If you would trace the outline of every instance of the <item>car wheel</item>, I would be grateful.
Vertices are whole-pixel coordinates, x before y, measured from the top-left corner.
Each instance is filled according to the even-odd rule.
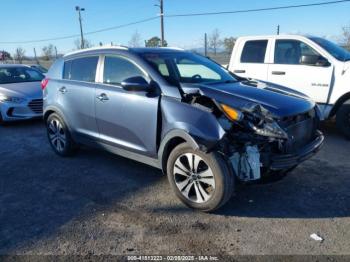
[[[61,156],[67,156],[71,155],[74,151],[75,147],[75,144],[71,137],[70,133],[65,123],[61,117],[57,114],[53,112],[48,118],[46,122],[48,139],[51,146],[55,152],[56,153]]]
[[[167,164],[167,174],[171,187],[182,202],[189,207],[203,211],[212,211],[218,208],[227,202],[230,198],[234,190],[234,177],[228,165],[221,155],[218,152],[206,153],[192,149],[192,148],[185,143],[177,146],[170,154]]]
[[[342,105],[338,111],[336,117],[336,124],[338,129],[349,139],[350,139],[350,101],[348,101]]]

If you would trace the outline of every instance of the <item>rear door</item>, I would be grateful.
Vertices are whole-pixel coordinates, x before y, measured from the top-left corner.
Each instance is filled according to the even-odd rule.
[[[150,94],[144,91],[127,91],[122,88],[121,82],[129,77],[141,76],[150,82],[150,79],[146,72],[131,59],[117,55],[106,55],[101,70],[100,83],[96,89],[95,97],[96,109],[96,119],[100,135],[100,139],[105,143],[118,147],[146,155],[155,156],[156,152],[157,123],[159,94]]]
[[[64,62],[64,80],[59,82],[58,83],[58,93],[57,98],[64,115],[73,131],[87,136],[98,137],[98,132],[95,117],[95,82],[96,72],[99,56],[89,56],[87,57],[75,58]]]
[[[273,63],[269,66],[268,73],[268,81],[274,83],[285,86],[298,91],[307,95],[318,103],[326,103],[328,94],[332,83],[333,67],[330,63],[326,64],[321,64],[317,61],[325,61],[321,54],[320,54],[312,47],[308,44],[299,40],[287,39],[277,39],[274,46],[274,54]]]
[[[252,40],[244,41],[240,42],[240,46],[237,47],[238,49],[237,55],[234,55],[233,61],[231,61],[230,70],[235,74],[242,77],[251,78],[266,81],[267,79],[269,42],[268,39],[260,39],[258,40]]]

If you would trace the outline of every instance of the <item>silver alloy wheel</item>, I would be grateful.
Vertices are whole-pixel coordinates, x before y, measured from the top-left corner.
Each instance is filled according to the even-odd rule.
[[[58,119],[55,118],[51,120],[48,126],[48,132],[51,144],[55,147],[58,152],[62,152],[65,148],[66,144],[66,137],[65,132],[62,125]]]
[[[202,203],[206,202],[210,199],[214,192],[215,188],[215,182],[214,175],[211,169],[207,163],[199,156],[195,154],[191,153],[186,153],[178,157],[174,164],[173,173],[175,182],[177,187],[180,191],[184,197],[191,201],[198,203]]]

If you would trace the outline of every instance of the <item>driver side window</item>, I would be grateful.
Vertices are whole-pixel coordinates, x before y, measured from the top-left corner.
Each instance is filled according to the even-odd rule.
[[[105,59],[104,64],[103,83],[113,85],[120,85],[122,81],[129,78],[134,77],[140,76],[146,78],[145,74],[144,74],[140,68],[130,61],[124,58],[119,57],[115,56],[106,56]]]
[[[275,64],[279,64],[302,65],[308,65],[317,66],[319,60],[322,56],[316,51],[312,48],[306,44],[300,41],[294,40],[276,40],[275,48],[274,61]]]

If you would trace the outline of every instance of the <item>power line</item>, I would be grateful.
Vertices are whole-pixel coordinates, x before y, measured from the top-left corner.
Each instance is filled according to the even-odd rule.
[[[307,7],[316,6],[330,5],[333,4],[337,4],[341,3],[350,2],[350,0],[337,0],[339,1],[334,1],[322,2],[307,4],[293,5],[285,6],[269,7],[265,8],[249,9],[243,10],[225,11],[211,12],[197,13],[177,14],[173,14],[165,15],[165,17],[170,17],[168,18],[175,17],[181,17],[200,16],[217,15],[230,14],[243,13],[254,12],[258,12],[276,10]]]
[[[241,10],[227,11],[211,12],[199,13],[177,14],[164,15],[164,17],[180,17],[201,16],[214,15],[233,14],[240,13],[257,12],[277,10],[286,9],[307,7],[329,5],[334,4],[338,4],[348,2],[350,2],[350,0],[340,0],[336,1],[321,2],[306,4],[296,5],[282,6],[262,8]],[[159,18],[159,16],[155,16],[132,22],[115,26],[92,31],[85,33],[85,35],[90,35],[122,28],[137,24],[143,23],[154,20]],[[68,39],[75,38],[81,36],[78,34],[73,34],[75,35],[70,35],[58,37],[35,40],[19,41],[0,42],[0,44],[25,44],[32,43],[47,42],[51,41]]]
[[[84,35],[90,35],[102,32],[109,31],[129,26],[146,22],[160,18],[157,16],[153,17],[152,17],[125,24],[123,24],[111,27],[101,29],[84,33]],[[0,42],[0,44],[24,44],[33,43],[46,42],[51,41],[68,39],[75,38],[80,36],[80,34],[75,34],[73,35],[63,36],[61,37],[49,38],[37,40],[19,41],[4,42]]]

